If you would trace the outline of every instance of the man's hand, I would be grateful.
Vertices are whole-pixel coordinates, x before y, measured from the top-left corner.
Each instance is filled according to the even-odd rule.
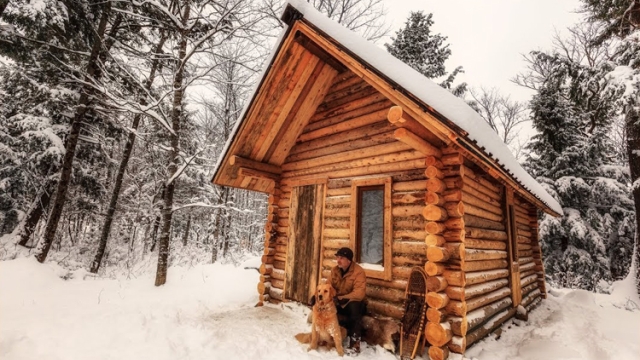
[[[333,299],[334,302],[336,306],[342,306],[346,305],[349,301],[349,299],[339,299],[338,296],[335,296]]]

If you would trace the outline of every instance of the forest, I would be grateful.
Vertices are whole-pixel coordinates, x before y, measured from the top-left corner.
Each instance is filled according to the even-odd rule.
[[[33,255],[41,262],[55,262],[71,270],[81,268],[104,277],[155,272],[155,286],[165,284],[170,266],[221,262],[237,263],[244,254],[262,254],[268,195],[212,185],[211,178],[220,155],[261,74],[284,23],[279,19],[285,4],[278,0],[160,0],[154,1],[0,0],[0,261]],[[451,69],[444,65],[452,54],[446,36],[431,29],[438,14],[413,11],[402,27],[393,33],[385,17],[387,4],[381,0],[308,0],[321,12],[367,39],[385,47],[387,51],[470,104],[496,132],[526,168],[561,204],[565,215],[559,219],[540,213],[540,238],[548,283],[554,286],[607,293],[612,283],[635,273],[637,289],[640,294],[637,235],[640,218],[635,209],[640,203],[640,3],[636,0],[581,0],[582,22],[569,29],[568,36],[555,36],[552,48],[523,54],[526,70],[512,76],[514,82],[535,92],[529,103],[515,101],[498,89],[458,81],[464,64]],[[536,132],[529,138],[521,131],[527,125]]]

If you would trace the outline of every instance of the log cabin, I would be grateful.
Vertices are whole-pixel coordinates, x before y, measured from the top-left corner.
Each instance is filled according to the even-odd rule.
[[[460,99],[371,43],[323,16],[304,1],[291,0],[281,16],[286,26],[249,101],[244,109],[218,161],[212,181],[218,185],[268,193],[268,214],[258,288],[260,303],[288,301],[308,302],[316,285],[336,264],[335,251],[344,246],[351,247],[366,273],[368,310],[375,315],[401,320],[407,280],[413,267],[423,267],[428,275],[426,300],[428,305],[425,336],[429,344],[428,356],[435,359],[447,358],[450,352],[463,354],[467,348],[514,316],[522,316],[546,296],[544,269],[538,235],[538,210],[560,217],[563,208],[518,163],[502,141],[475,111]]]

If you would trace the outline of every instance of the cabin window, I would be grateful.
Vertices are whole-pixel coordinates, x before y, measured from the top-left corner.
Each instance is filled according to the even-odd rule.
[[[351,247],[354,251],[355,260],[362,265],[368,277],[391,280],[391,236],[392,232],[391,215],[391,177],[352,180],[352,197],[350,227],[351,225]]]

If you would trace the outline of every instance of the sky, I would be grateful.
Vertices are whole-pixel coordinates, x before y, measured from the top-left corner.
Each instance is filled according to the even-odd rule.
[[[496,87],[503,94],[509,94],[513,100],[526,101],[532,96],[532,91],[518,86],[509,80],[527,68],[522,56],[533,50],[551,49],[552,39],[556,31],[566,34],[566,28],[580,21],[581,15],[576,12],[580,5],[579,0],[391,0],[385,0],[388,22],[392,24],[393,33],[404,25],[410,11],[422,10],[433,13],[433,30],[447,37],[452,53],[446,65],[449,72],[461,64],[466,72],[458,78],[476,89],[482,86],[489,88]],[[382,43],[391,41],[386,39]]]

